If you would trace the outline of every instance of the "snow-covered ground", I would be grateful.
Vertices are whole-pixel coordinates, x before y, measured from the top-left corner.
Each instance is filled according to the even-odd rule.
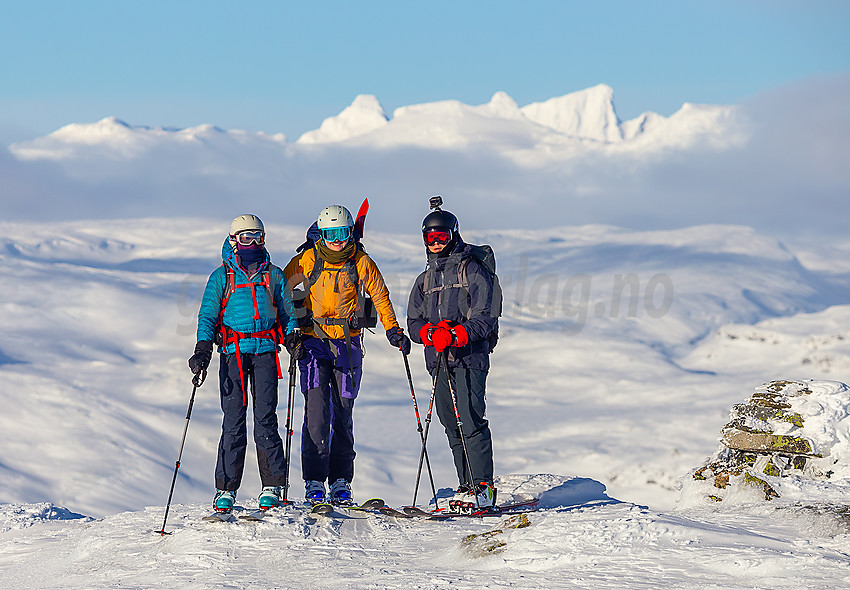
[[[831,589],[847,586],[847,535],[829,519],[813,514],[726,513],[716,512],[664,513],[604,496],[602,484],[589,480],[540,476],[525,480],[526,489],[556,490],[542,511],[529,514],[530,527],[505,530],[496,537],[504,545],[491,554],[463,541],[466,537],[498,528],[505,518],[438,522],[395,520],[378,516],[312,521],[292,512],[271,516],[263,523],[207,523],[199,520],[206,510],[197,504],[175,506],[172,518],[173,535],[162,537],[155,532],[162,514],[158,508],[115,514],[100,520],[81,519],[46,504],[0,506],[1,556],[4,588],[264,588],[283,589],[305,587],[338,588],[693,588],[790,588]],[[520,477],[507,478],[521,487]]]
[[[850,529],[839,513],[810,510],[781,503],[679,508],[677,481],[713,453],[732,404],[745,400],[762,382],[779,378],[847,381],[850,368],[850,284],[846,269],[815,243],[800,257],[770,237],[741,226],[702,226],[642,233],[606,226],[463,232],[467,241],[491,243],[497,252],[506,310],[488,384],[488,412],[494,435],[499,488],[506,494],[543,494],[543,510],[529,515],[531,527],[501,533],[507,544],[497,555],[473,556],[461,541],[466,535],[492,529],[501,521],[409,522],[378,517],[309,523],[294,515],[278,515],[267,523],[209,524],[198,519],[209,510],[220,415],[214,378],[198,391],[168,526],[174,535],[158,536],[191,390],[187,366],[201,288],[216,264],[228,220],[172,218],[42,224],[1,223],[0,267],[4,288],[0,303],[0,377],[5,410],[0,415],[0,551],[4,586],[19,588],[353,587],[551,587],[838,588],[850,583]],[[359,499],[378,495],[394,506],[411,502],[420,442],[402,361],[380,334],[367,338],[366,373],[354,415],[358,454],[354,490]],[[366,245],[385,273],[398,313],[403,316],[408,287],[423,265],[424,251],[414,232],[391,234],[368,230]],[[303,238],[304,228],[267,222],[272,260],[283,265]],[[454,486],[448,450],[438,424],[431,432],[429,451],[438,488]],[[239,504],[250,507],[259,487],[254,456],[249,455]],[[410,356],[420,408],[427,406],[428,382],[418,349]]]

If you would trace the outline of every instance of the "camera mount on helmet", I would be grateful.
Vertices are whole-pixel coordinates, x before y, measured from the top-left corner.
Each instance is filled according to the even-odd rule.
[[[451,212],[442,210],[441,208],[443,201],[441,196],[437,195],[430,197],[430,208],[434,210],[426,216],[423,221],[422,226],[423,237],[428,231],[441,231],[448,232],[450,239],[458,232],[458,220]]]

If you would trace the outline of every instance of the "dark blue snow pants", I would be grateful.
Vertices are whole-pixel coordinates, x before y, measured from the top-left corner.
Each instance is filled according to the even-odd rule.
[[[247,399],[251,400],[254,422],[253,431],[262,486],[279,486],[284,484],[284,454],[282,441],[278,429],[277,409],[278,399],[278,381],[275,351],[261,354],[242,354],[245,387],[248,391]],[[244,466],[247,444],[247,406],[243,405],[243,391],[236,354],[221,355],[219,376],[220,384],[221,407],[224,414],[215,475],[217,489],[236,491],[240,487]]]
[[[445,428],[460,484],[465,485],[483,482],[493,483],[493,463],[492,440],[488,422],[485,418],[485,392],[487,371],[461,368],[449,368],[457,399],[458,413],[461,420],[464,442],[461,437],[447,378],[447,371],[441,365],[435,392],[435,407],[441,423]],[[470,466],[467,466],[463,448],[465,440]]]
[[[355,398],[342,396],[341,392],[346,392],[347,371],[333,366],[330,360],[312,356],[302,362],[302,389],[305,399],[305,408],[301,442],[302,478],[306,480],[327,481],[331,483],[341,478],[351,483],[354,475],[354,459],[353,410]]]

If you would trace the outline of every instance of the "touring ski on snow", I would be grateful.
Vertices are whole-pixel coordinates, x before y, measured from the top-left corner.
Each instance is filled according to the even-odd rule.
[[[202,521],[211,522],[228,522],[233,520],[233,516],[232,512],[222,512],[216,511],[209,515],[202,517]]]
[[[483,517],[509,515],[528,512],[532,512],[538,510],[539,499],[525,500],[527,501],[514,502],[497,506],[490,508],[473,511],[469,513],[459,513],[443,511],[427,511],[415,506],[405,506],[398,510],[392,508],[382,509],[381,512],[386,515],[398,518],[419,518],[435,520],[441,520],[462,517]]]

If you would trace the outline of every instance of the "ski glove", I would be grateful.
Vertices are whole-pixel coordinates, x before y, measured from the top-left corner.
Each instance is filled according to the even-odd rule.
[[[433,343],[431,339],[431,335],[436,327],[435,325],[430,323],[426,323],[420,330],[420,338],[422,343],[426,346],[433,346]]]
[[[420,335],[424,335],[428,336],[428,342],[423,336],[423,341],[428,345],[433,345],[437,353],[441,353],[449,347],[462,347],[468,344],[469,340],[468,334],[465,328],[460,324],[446,320],[443,320],[435,326],[429,324],[424,327]],[[430,328],[425,335],[425,328]]]
[[[454,338],[452,332],[444,326],[437,325],[431,333],[431,341],[437,353],[441,353],[452,345]]]
[[[285,335],[284,340],[284,346],[294,360],[302,360],[306,354],[303,344],[303,336],[300,330],[295,330]]]
[[[462,325],[452,321],[447,320],[443,320],[437,325],[446,328],[452,333],[452,341],[450,346],[462,347],[469,343],[469,338],[466,330]]]
[[[202,340],[197,342],[193,354],[188,361],[189,367],[192,373],[196,375],[208,369],[211,360],[213,345],[212,341]]]
[[[411,342],[400,327],[396,326],[386,331],[386,335],[388,340],[391,345],[400,349],[405,356],[409,354],[411,350]]]

